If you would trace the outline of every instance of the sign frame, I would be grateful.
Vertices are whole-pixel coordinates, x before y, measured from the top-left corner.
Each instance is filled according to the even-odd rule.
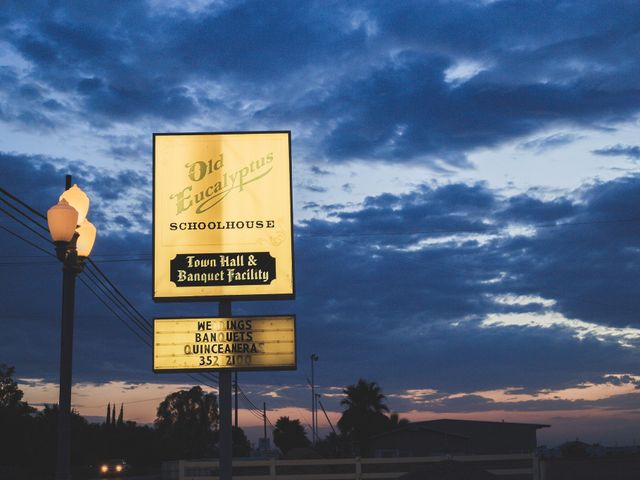
[[[154,303],[221,301],[219,300],[236,301],[288,300],[294,300],[296,296],[295,271],[295,262],[294,245],[295,241],[293,211],[293,194],[291,136],[291,130],[262,130],[258,131],[233,131],[211,132],[153,132],[152,137],[152,258],[151,295]],[[239,294],[187,296],[156,296],[155,292],[156,278],[156,222],[157,218],[156,205],[156,138],[166,136],[195,136],[218,135],[250,135],[253,134],[287,134],[289,159],[288,165],[289,173],[289,212],[291,237],[290,242],[291,260],[291,293]]]
[[[226,319],[245,319],[268,318],[292,318],[293,322],[293,350],[294,362],[293,366],[283,367],[279,366],[271,367],[231,368],[213,368],[161,369],[159,370],[154,368],[154,361],[156,345],[155,344],[155,338],[152,338],[151,359],[151,365],[153,373],[158,374],[184,373],[233,372],[248,372],[271,371],[292,371],[297,370],[298,349],[297,348],[297,319],[295,314],[278,314],[274,315],[251,315],[229,316],[215,316],[199,317],[189,316],[153,317],[153,325],[152,334],[155,334],[155,325],[157,320],[180,320],[184,319],[203,320]]]

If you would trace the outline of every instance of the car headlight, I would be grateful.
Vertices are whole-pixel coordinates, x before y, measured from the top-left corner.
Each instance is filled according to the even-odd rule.
[[[100,467],[100,471],[103,473],[109,472],[108,471],[108,467],[107,465],[103,465]]]
[[[123,470],[123,466],[121,465],[116,465],[115,469],[117,472],[121,472]]]

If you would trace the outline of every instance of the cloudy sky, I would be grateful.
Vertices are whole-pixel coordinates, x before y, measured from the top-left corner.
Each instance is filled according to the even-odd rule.
[[[215,0],[147,1],[132,2],[5,2],[0,12],[0,186],[43,212],[56,201],[68,172],[93,200],[90,215],[100,234],[92,258],[145,317],[217,314],[216,303],[154,305],[151,298],[151,148],[153,132],[292,130],[297,299],[289,302],[235,303],[234,314],[296,313],[298,320],[298,371],[241,374],[241,388],[257,406],[266,401],[272,423],[283,413],[309,424],[309,355],[317,352],[316,378],[332,422],[339,418],[341,389],[363,377],[381,384],[391,409],[410,419],[463,418],[545,423],[553,426],[540,432],[542,443],[555,444],[567,439],[632,443],[640,429],[640,246],[640,129],[640,6],[634,1],[255,2]],[[57,401],[61,266],[12,232],[48,250],[48,243],[0,212],[0,324],[0,362],[15,365],[27,399],[35,404]],[[168,393],[195,382],[185,375],[153,375],[149,349],[82,284],[78,285],[74,362],[74,404],[85,416],[102,416],[107,402],[124,402],[129,419],[151,422],[158,402]],[[241,427],[260,425],[242,401]]]

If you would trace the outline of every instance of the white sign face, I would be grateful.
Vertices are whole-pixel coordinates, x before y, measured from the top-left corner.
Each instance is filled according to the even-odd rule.
[[[154,246],[153,299],[160,301],[224,298],[234,299],[294,298],[292,222],[290,132],[247,132],[243,133],[195,134],[154,134],[154,211],[153,222]]]
[[[170,318],[154,319],[153,346],[153,371],[157,373],[185,372],[219,370],[290,370],[296,367],[295,316],[251,316],[246,317],[178,318]]]

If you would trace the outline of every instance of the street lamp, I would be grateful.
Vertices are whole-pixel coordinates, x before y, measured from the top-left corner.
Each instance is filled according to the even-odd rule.
[[[62,309],[61,332],[60,377],[58,419],[58,440],[57,447],[56,480],[70,480],[70,452],[72,360],[75,291],[75,281],[77,274],[83,270],[85,261],[90,253],[96,238],[96,228],[86,218],[89,207],[89,198],[77,185],[71,186],[71,175],[66,177],[66,191],[59,197],[59,202],[48,210],[47,219],[50,233],[56,249],[56,255],[63,265]]]
[[[310,357],[311,363],[311,382],[312,404],[312,444],[315,445],[316,443],[316,405],[315,390],[314,367],[314,362],[318,361],[319,357],[313,352]]]

